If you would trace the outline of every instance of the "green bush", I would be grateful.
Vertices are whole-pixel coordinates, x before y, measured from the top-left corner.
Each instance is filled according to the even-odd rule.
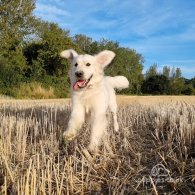
[[[169,87],[169,81],[167,77],[163,75],[154,75],[156,76],[151,76],[149,77],[143,82],[142,87],[142,92],[148,94],[160,95],[161,94],[166,94],[167,91]]]
[[[187,95],[193,95],[194,93],[194,89],[192,85],[193,84],[188,84],[187,86],[186,84],[181,92],[182,94]]]

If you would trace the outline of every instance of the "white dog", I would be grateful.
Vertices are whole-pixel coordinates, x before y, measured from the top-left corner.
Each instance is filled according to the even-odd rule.
[[[86,113],[90,115],[91,134],[91,138],[89,146],[89,151],[94,151],[98,147],[103,136],[106,131],[107,127],[107,120],[106,113],[109,108],[113,115],[114,125],[114,130],[118,131],[119,128],[117,120],[117,106],[115,93],[114,88],[121,89],[128,88],[129,83],[126,77],[122,76],[118,76],[114,77],[104,76],[104,69],[112,60],[115,56],[115,53],[111,51],[105,50],[94,56],[88,55],[89,54],[82,55],[78,55],[76,51],[69,49],[61,52],[60,56],[69,60],[71,64],[71,68],[69,73],[71,84],[71,95],[72,107],[71,114],[67,129],[63,134],[64,138],[70,140],[74,138],[84,122]]]

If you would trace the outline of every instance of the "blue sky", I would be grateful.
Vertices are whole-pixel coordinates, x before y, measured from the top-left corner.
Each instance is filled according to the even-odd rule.
[[[180,67],[185,77],[190,78],[195,77],[195,0],[103,0],[105,1],[95,0],[37,0],[35,12],[35,15],[44,20],[58,23],[60,27],[70,30],[70,35],[81,34],[85,34],[95,40],[103,38],[119,42],[121,46],[132,48],[143,55],[145,60],[144,65],[144,70],[154,63],[157,63],[160,70],[165,65]]]

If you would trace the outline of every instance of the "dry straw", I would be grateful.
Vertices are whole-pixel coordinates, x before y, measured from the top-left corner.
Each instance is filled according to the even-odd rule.
[[[86,148],[89,138],[89,129],[86,123],[74,141],[65,143],[61,139],[62,133],[65,129],[70,111],[70,107],[65,103],[56,101],[47,103],[43,101],[35,101],[30,104],[21,101],[17,103],[0,104],[0,194],[20,194],[24,195],[47,194],[112,194],[145,194],[178,193],[189,194],[195,191],[195,105],[191,103],[187,103],[183,101],[177,101],[158,104],[147,106],[136,104],[120,107],[118,114],[120,130],[117,135],[113,130],[111,118],[108,133],[104,136],[104,142],[98,154],[94,155],[89,154]],[[170,174],[163,179],[159,173],[158,178],[154,177],[151,173],[152,168],[158,164],[162,164]]]

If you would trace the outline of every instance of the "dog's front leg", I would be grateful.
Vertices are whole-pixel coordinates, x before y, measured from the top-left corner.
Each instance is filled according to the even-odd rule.
[[[85,113],[85,111],[82,105],[81,105],[78,104],[73,106],[72,110],[68,124],[68,126],[66,130],[63,134],[64,139],[70,140],[74,139],[75,135],[76,137],[77,132],[81,127],[84,121]]]
[[[95,116],[93,118],[91,126],[92,129],[90,143],[88,149],[93,152],[96,150],[97,150],[98,146],[99,146],[103,136],[106,131],[107,126],[107,122],[106,113],[103,113],[99,114],[95,114]]]

